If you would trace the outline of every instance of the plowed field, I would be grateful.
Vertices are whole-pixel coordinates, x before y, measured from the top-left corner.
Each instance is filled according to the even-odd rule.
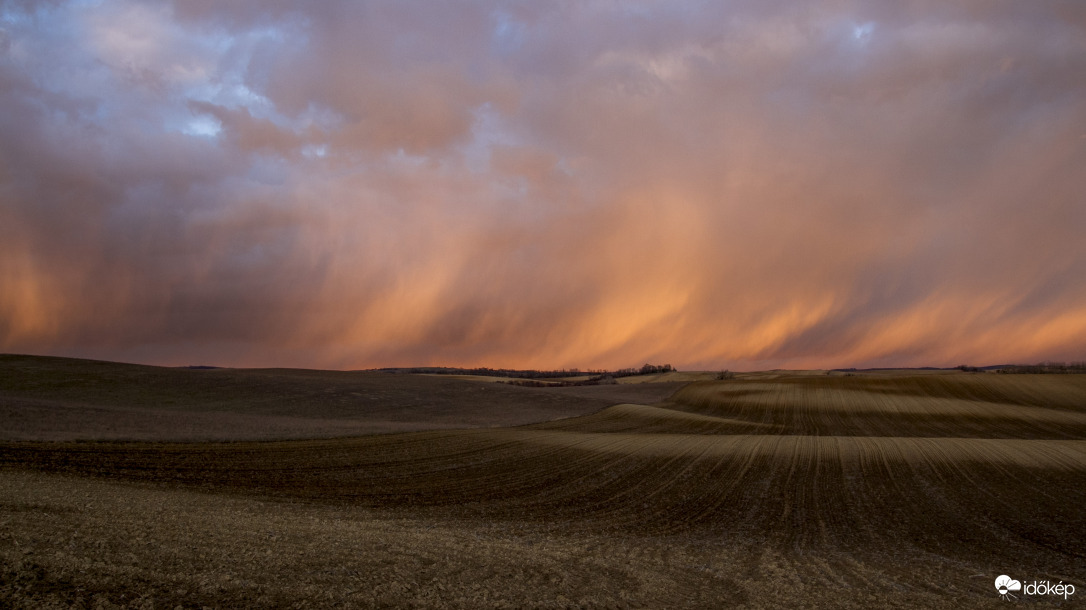
[[[694,382],[656,405],[619,404],[585,416],[517,427],[432,431],[336,439],[211,443],[8,443],[0,446],[2,550],[7,572],[2,599],[71,602],[75,599],[239,606],[286,605],[319,599],[315,606],[404,606],[794,607],[967,607],[1003,605],[992,584],[997,575],[1075,584],[1086,595],[1086,375],[902,375],[840,377],[804,375]],[[1046,606],[1057,598],[1034,596],[1027,601]]]

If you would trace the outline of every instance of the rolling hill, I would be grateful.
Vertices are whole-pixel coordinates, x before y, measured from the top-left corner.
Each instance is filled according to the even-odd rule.
[[[304,602],[338,606],[511,607],[815,607],[994,607],[1001,603],[992,584],[996,576],[1086,584],[1086,375],[923,374],[904,372],[848,376],[779,374],[672,386],[668,398],[588,408],[605,397],[555,393],[549,389],[506,388],[539,412],[534,399],[581,401],[582,414],[522,425],[299,440],[216,442],[7,442],[0,445],[0,480],[8,492],[0,503],[5,534],[0,550],[7,575],[2,590],[8,601],[151,600],[157,605],[287,606]],[[327,382],[335,373],[284,372],[280,394],[301,396]],[[480,413],[467,390],[444,400],[445,412]],[[422,396],[433,390],[433,377],[397,377]],[[1057,599],[1035,597],[1029,601],[1043,607]],[[196,398],[186,397],[186,410],[201,408]]]

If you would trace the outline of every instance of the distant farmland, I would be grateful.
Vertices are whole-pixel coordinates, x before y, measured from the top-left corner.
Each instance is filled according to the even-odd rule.
[[[279,396],[310,397],[313,416],[327,387],[336,398],[317,419],[343,419],[359,430],[389,413],[363,398],[380,387],[403,421],[435,429],[389,434],[253,442],[73,442],[9,441],[0,445],[0,556],[5,574],[0,597],[8,606],[108,602],[121,605],[258,607],[267,605],[477,607],[772,607],[793,606],[998,607],[994,577],[1071,582],[1086,596],[1086,375],[886,372],[840,376],[788,373],[738,375],[736,379],[577,388],[517,388],[478,381],[403,375],[372,379],[324,372],[236,372],[166,383],[176,370],[127,371],[130,375],[94,400],[120,410],[142,395],[141,413],[242,412],[253,421],[283,416],[284,403],[255,401],[265,383]],[[38,411],[94,409],[81,391],[42,381],[71,362],[41,361],[37,387],[11,371],[32,361],[9,361],[1,397],[8,412],[31,402]],[[551,420],[514,426],[518,407]],[[60,438],[41,421],[19,437]],[[144,427],[149,437],[170,441],[170,428]],[[476,428],[448,429],[458,414]],[[121,365],[103,365],[99,373],[120,375]],[[171,398],[184,407],[156,405]],[[1056,599],[1032,598],[1041,607]]]
[[[449,428],[465,428],[524,424],[589,413],[622,401],[658,401],[678,388],[679,383],[654,383],[644,387],[616,387],[551,388],[527,390],[506,385],[436,376],[286,369],[167,368],[63,358],[0,355],[0,440],[259,440],[327,437]]]

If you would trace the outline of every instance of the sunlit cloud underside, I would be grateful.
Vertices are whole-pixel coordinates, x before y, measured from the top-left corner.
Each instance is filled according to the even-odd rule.
[[[1086,4],[1063,2],[732,2],[426,3],[178,0],[158,3],[105,2],[0,2],[0,350],[156,363],[353,368],[404,365],[613,368],[665,361],[681,368],[736,368],[951,365],[1086,359]]]

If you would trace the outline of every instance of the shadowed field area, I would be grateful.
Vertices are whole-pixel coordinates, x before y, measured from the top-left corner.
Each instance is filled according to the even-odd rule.
[[[329,437],[422,430],[517,425],[585,414],[619,402],[660,401],[682,384],[654,383],[627,387],[607,386],[576,388],[523,388],[443,376],[397,375],[384,373],[290,369],[214,369],[170,368],[53,357],[0,355],[0,440],[150,440],[159,441],[256,440]]]
[[[259,606],[266,605],[476,607],[814,607],[999,607],[994,577],[1071,582],[1086,596],[1086,376],[967,374],[902,375],[788,375],[694,382],[654,405],[623,402],[581,416],[514,427],[428,431],[348,438],[224,443],[10,442],[0,445],[3,598],[14,605],[99,599],[121,604]],[[1056,598],[1032,597],[1033,606],[1056,604]]]

